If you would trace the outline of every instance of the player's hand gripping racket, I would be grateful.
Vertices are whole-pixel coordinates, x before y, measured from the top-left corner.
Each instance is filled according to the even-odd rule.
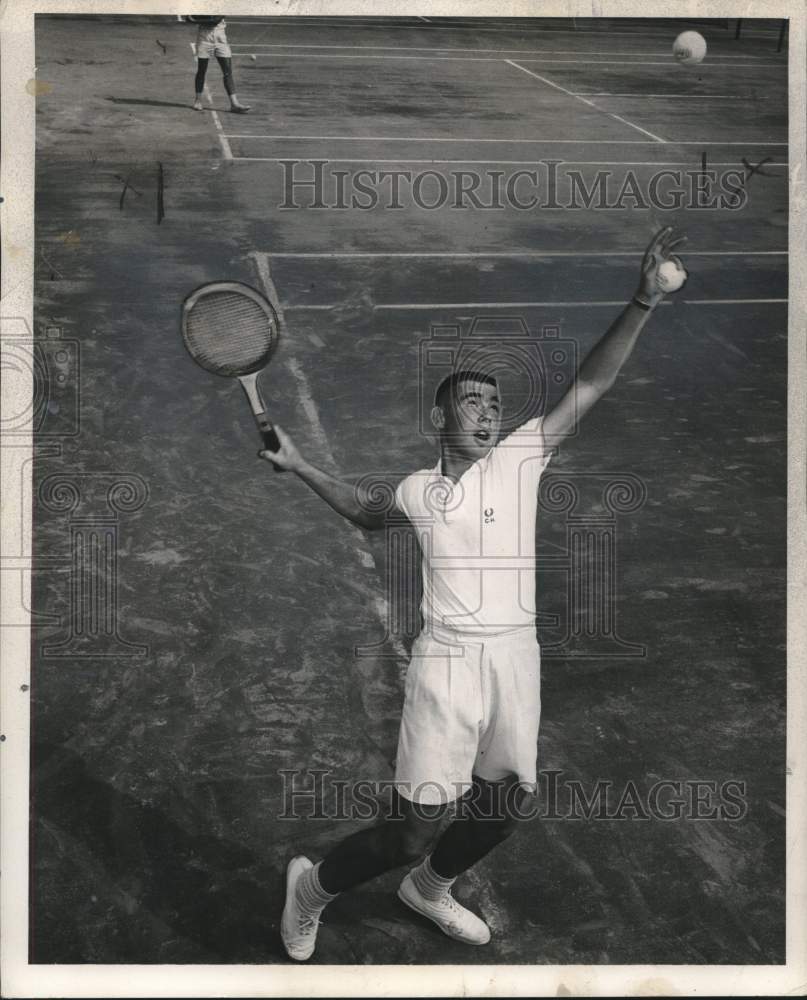
[[[248,399],[266,449],[276,453],[281,447],[257,385],[257,377],[269,362],[278,341],[278,320],[275,311],[265,298],[249,286],[238,282],[213,282],[197,288],[185,300],[182,307],[182,333],[185,346],[194,360],[207,371],[221,376],[238,378]],[[272,463],[276,471],[284,471],[279,465]]]

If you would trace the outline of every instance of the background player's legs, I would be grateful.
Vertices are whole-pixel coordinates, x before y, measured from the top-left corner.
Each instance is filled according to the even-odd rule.
[[[336,894],[390,870],[419,860],[427,851],[437,833],[446,807],[433,806],[419,807],[393,791],[392,813],[379,825],[359,831],[342,841],[321,863],[318,870],[320,884],[329,894]]]
[[[232,69],[232,58],[224,56],[216,56],[222,71],[225,89],[230,99],[232,110],[242,112],[249,110],[249,106],[242,104],[237,97]]]
[[[429,860],[435,874],[445,879],[452,879],[468,869],[514,832],[525,810],[525,801],[529,794],[517,785],[518,778],[514,775],[502,782],[489,782],[474,776],[473,787],[464,798],[458,816],[442,835]]]
[[[195,79],[195,94],[194,109],[199,110],[203,110],[202,100],[202,96],[204,88],[207,69],[210,60],[206,58],[197,58],[197,67]]]

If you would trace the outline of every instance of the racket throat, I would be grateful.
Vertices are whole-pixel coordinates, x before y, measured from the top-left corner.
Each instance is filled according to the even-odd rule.
[[[271,423],[266,415],[264,402],[257,384],[258,372],[243,376],[239,376],[239,381],[246,395],[253,413],[260,426],[260,417],[267,423],[269,428],[271,428]]]

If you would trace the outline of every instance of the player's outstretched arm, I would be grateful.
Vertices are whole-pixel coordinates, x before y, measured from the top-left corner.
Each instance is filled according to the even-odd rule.
[[[659,283],[659,268],[667,260],[678,261],[671,251],[687,237],[677,237],[671,227],[665,227],[656,234],[644,253],[639,284],[636,294],[593,348],[580,366],[574,383],[544,420],[543,433],[548,440],[555,441],[571,432],[577,422],[612,385],[632,350],[640,333],[653,311],[666,294]]]
[[[277,452],[261,451],[260,456],[287,471],[294,472],[333,509],[352,523],[369,530],[381,529],[385,523],[385,516],[383,512],[376,512],[372,510],[373,505],[364,488],[344,481],[311,464],[300,453],[291,437],[275,423],[274,428],[280,443],[280,448]]]

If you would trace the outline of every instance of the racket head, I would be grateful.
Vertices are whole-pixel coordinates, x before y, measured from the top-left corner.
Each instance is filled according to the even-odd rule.
[[[191,292],[182,304],[181,328],[185,347],[196,363],[209,372],[226,377],[234,377],[252,374],[264,368],[271,358],[278,341],[278,318],[273,308],[263,295],[244,283],[219,281],[205,284]]]

